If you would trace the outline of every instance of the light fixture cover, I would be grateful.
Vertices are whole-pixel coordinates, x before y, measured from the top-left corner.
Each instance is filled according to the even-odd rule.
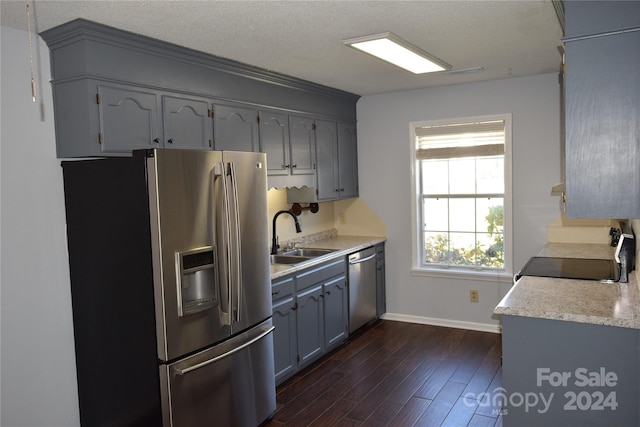
[[[384,33],[342,40],[344,44],[360,50],[416,74],[444,71],[452,68],[450,65],[406,41],[391,32]]]

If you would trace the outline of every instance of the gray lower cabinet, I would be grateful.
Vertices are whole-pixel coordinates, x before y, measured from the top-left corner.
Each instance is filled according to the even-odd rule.
[[[339,275],[324,283],[323,287],[324,291],[324,316],[325,338],[324,345],[326,351],[331,350],[345,340],[348,336],[348,291],[346,279],[344,275]]]
[[[276,328],[274,332],[275,377],[277,385],[340,344],[348,337],[348,297],[345,259],[342,257],[299,272],[293,275],[277,279],[272,282],[273,312],[273,323]]]
[[[376,314],[378,318],[383,314],[386,313],[386,287],[385,254],[385,250],[384,243],[381,243],[375,246],[376,254]]]
[[[321,283],[317,286],[313,286],[297,293],[296,295],[297,307],[297,328],[298,356],[299,368],[306,366],[323,354],[325,349],[324,340],[324,321],[323,298],[323,287]]]
[[[294,373],[297,369],[297,357],[296,304],[294,294],[294,277],[288,277],[274,282],[272,285],[273,315],[272,322],[275,327],[274,334],[274,347],[275,375],[276,381],[286,378]]]
[[[585,427],[640,426],[640,411],[638,407],[640,396],[640,332],[636,329],[558,320],[502,315],[502,387],[489,388],[465,395],[468,401],[479,402],[480,409],[496,415],[501,414],[504,427]]]

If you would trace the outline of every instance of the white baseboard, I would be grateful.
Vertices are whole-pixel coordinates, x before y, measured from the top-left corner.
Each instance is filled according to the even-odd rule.
[[[381,316],[382,319],[387,320],[397,321],[422,324],[471,330],[495,333],[501,333],[501,325],[481,323],[446,319],[417,316],[392,313],[386,313]]]

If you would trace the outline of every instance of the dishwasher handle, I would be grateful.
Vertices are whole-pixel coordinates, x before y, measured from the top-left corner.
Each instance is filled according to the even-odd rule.
[[[349,259],[349,264],[352,265],[353,265],[365,262],[376,257],[376,255],[375,253],[371,255],[361,259]]]

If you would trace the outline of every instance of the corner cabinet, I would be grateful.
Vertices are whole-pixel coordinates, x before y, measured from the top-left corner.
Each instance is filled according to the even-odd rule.
[[[295,274],[274,280],[272,286],[274,337],[274,359],[276,384],[280,383],[319,358],[327,352],[341,344],[348,336],[348,296],[345,259],[341,257],[301,271]]]
[[[564,39],[566,64],[564,78],[565,117],[566,207],[567,216],[575,218],[640,218],[640,80],[638,76],[640,65],[640,3],[635,2],[636,14],[634,19],[637,26],[633,28],[616,27],[614,23],[608,22],[610,31],[590,35],[582,34]],[[568,2],[566,14],[567,24],[578,28],[573,15],[585,17],[592,14],[585,13],[593,7],[601,7],[609,2]],[[609,11],[621,6],[615,2],[610,2]]]
[[[317,177],[317,184],[318,200],[324,201],[358,197],[358,190],[357,148],[356,135],[356,126],[352,124],[323,120],[316,120]]]

